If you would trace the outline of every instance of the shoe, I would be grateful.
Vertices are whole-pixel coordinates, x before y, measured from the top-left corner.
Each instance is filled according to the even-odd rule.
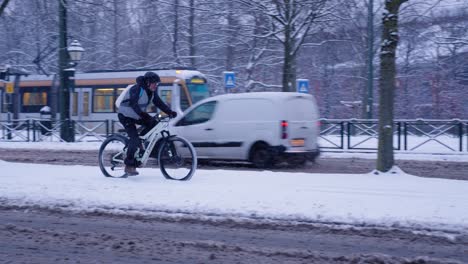
[[[132,166],[129,166],[127,165],[126,164],[124,172],[125,171],[124,177],[131,176],[135,176],[139,174],[137,170],[136,171],[136,167]]]

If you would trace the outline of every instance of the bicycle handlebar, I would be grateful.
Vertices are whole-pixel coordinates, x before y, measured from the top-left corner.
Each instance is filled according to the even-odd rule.
[[[156,121],[161,122],[161,121],[166,122],[170,121],[172,118],[166,115],[166,116],[157,115],[153,117]]]

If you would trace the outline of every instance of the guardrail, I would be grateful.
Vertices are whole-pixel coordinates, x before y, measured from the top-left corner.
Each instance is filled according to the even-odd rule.
[[[468,120],[431,120],[417,119],[415,120],[395,120],[393,128],[394,140],[394,149],[402,151],[435,153],[454,152],[468,152]],[[320,143],[323,150],[376,150],[378,146],[378,120],[343,119],[320,119],[321,124]]]
[[[418,119],[414,120],[394,120],[394,149],[400,151],[433,153],[462,152],[468,152],[468,120],[429,120]],[[320,119],[320,129],[319,142],[321,147],[324,151],[341,150],[345,151],[352,150],[376,150],[378,145],[378,120],[344,119]],[[25,142],[50,141],[63,141],[60,137],[60,129],[62,125],[61,120],[41,119],[19,119],[7,121],[0,119],[0,141]],[[81,121],[71,120],[74,129],[76,142],[102,141],[111,134],[120,132],[124,129],[119,122],[114,120],[103,120]]]
[[[63,141],[60,136],[60,132],[63,122],[71,122],[67,120],[63,121],[59,120],[43,119],[17,119],[8,121],[0,120],[0,141],[31,142],[46,141]],[[75,141],[78,142],[104,141],[106,137],[111,134],[110,127],[110,120],[74,121],[76,120],[71,120],[75,135]]]
[[[1,132],[0,137],[0,141],[6,141],[4,140],[13,141],[30,141],[30,135],[29,130],[32,121],[29,119],[24,119],[26,120],[21,120],[1,121],[0,119],[0,128]]]

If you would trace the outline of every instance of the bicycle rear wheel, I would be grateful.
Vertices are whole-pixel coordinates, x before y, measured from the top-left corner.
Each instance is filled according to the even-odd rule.
[[[126,151],[127,139],[123,137],[117,136],[111,136],[104,141],[101,146],[99,152],[99,165],[102,172],[106,177],[110,177],[119,178],[124,177],[125,173],[124,169],[125,167],[124,161],[126,157]]]
[[[173,136],[166,139],[162,144],[159,150],[158,159],[161,171],[166,179],[185,181],[190,179],[193,175],[196,169],[197,165],[197,158],[195,150],[191,143],[185,139],[177,136]]]

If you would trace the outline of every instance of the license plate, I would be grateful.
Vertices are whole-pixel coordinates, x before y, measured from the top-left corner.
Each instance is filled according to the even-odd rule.
[[[305,140],[303,139],[294,139],[290,140],[290,142],[291,146],[296,147],[301,147],[305,145]]]

